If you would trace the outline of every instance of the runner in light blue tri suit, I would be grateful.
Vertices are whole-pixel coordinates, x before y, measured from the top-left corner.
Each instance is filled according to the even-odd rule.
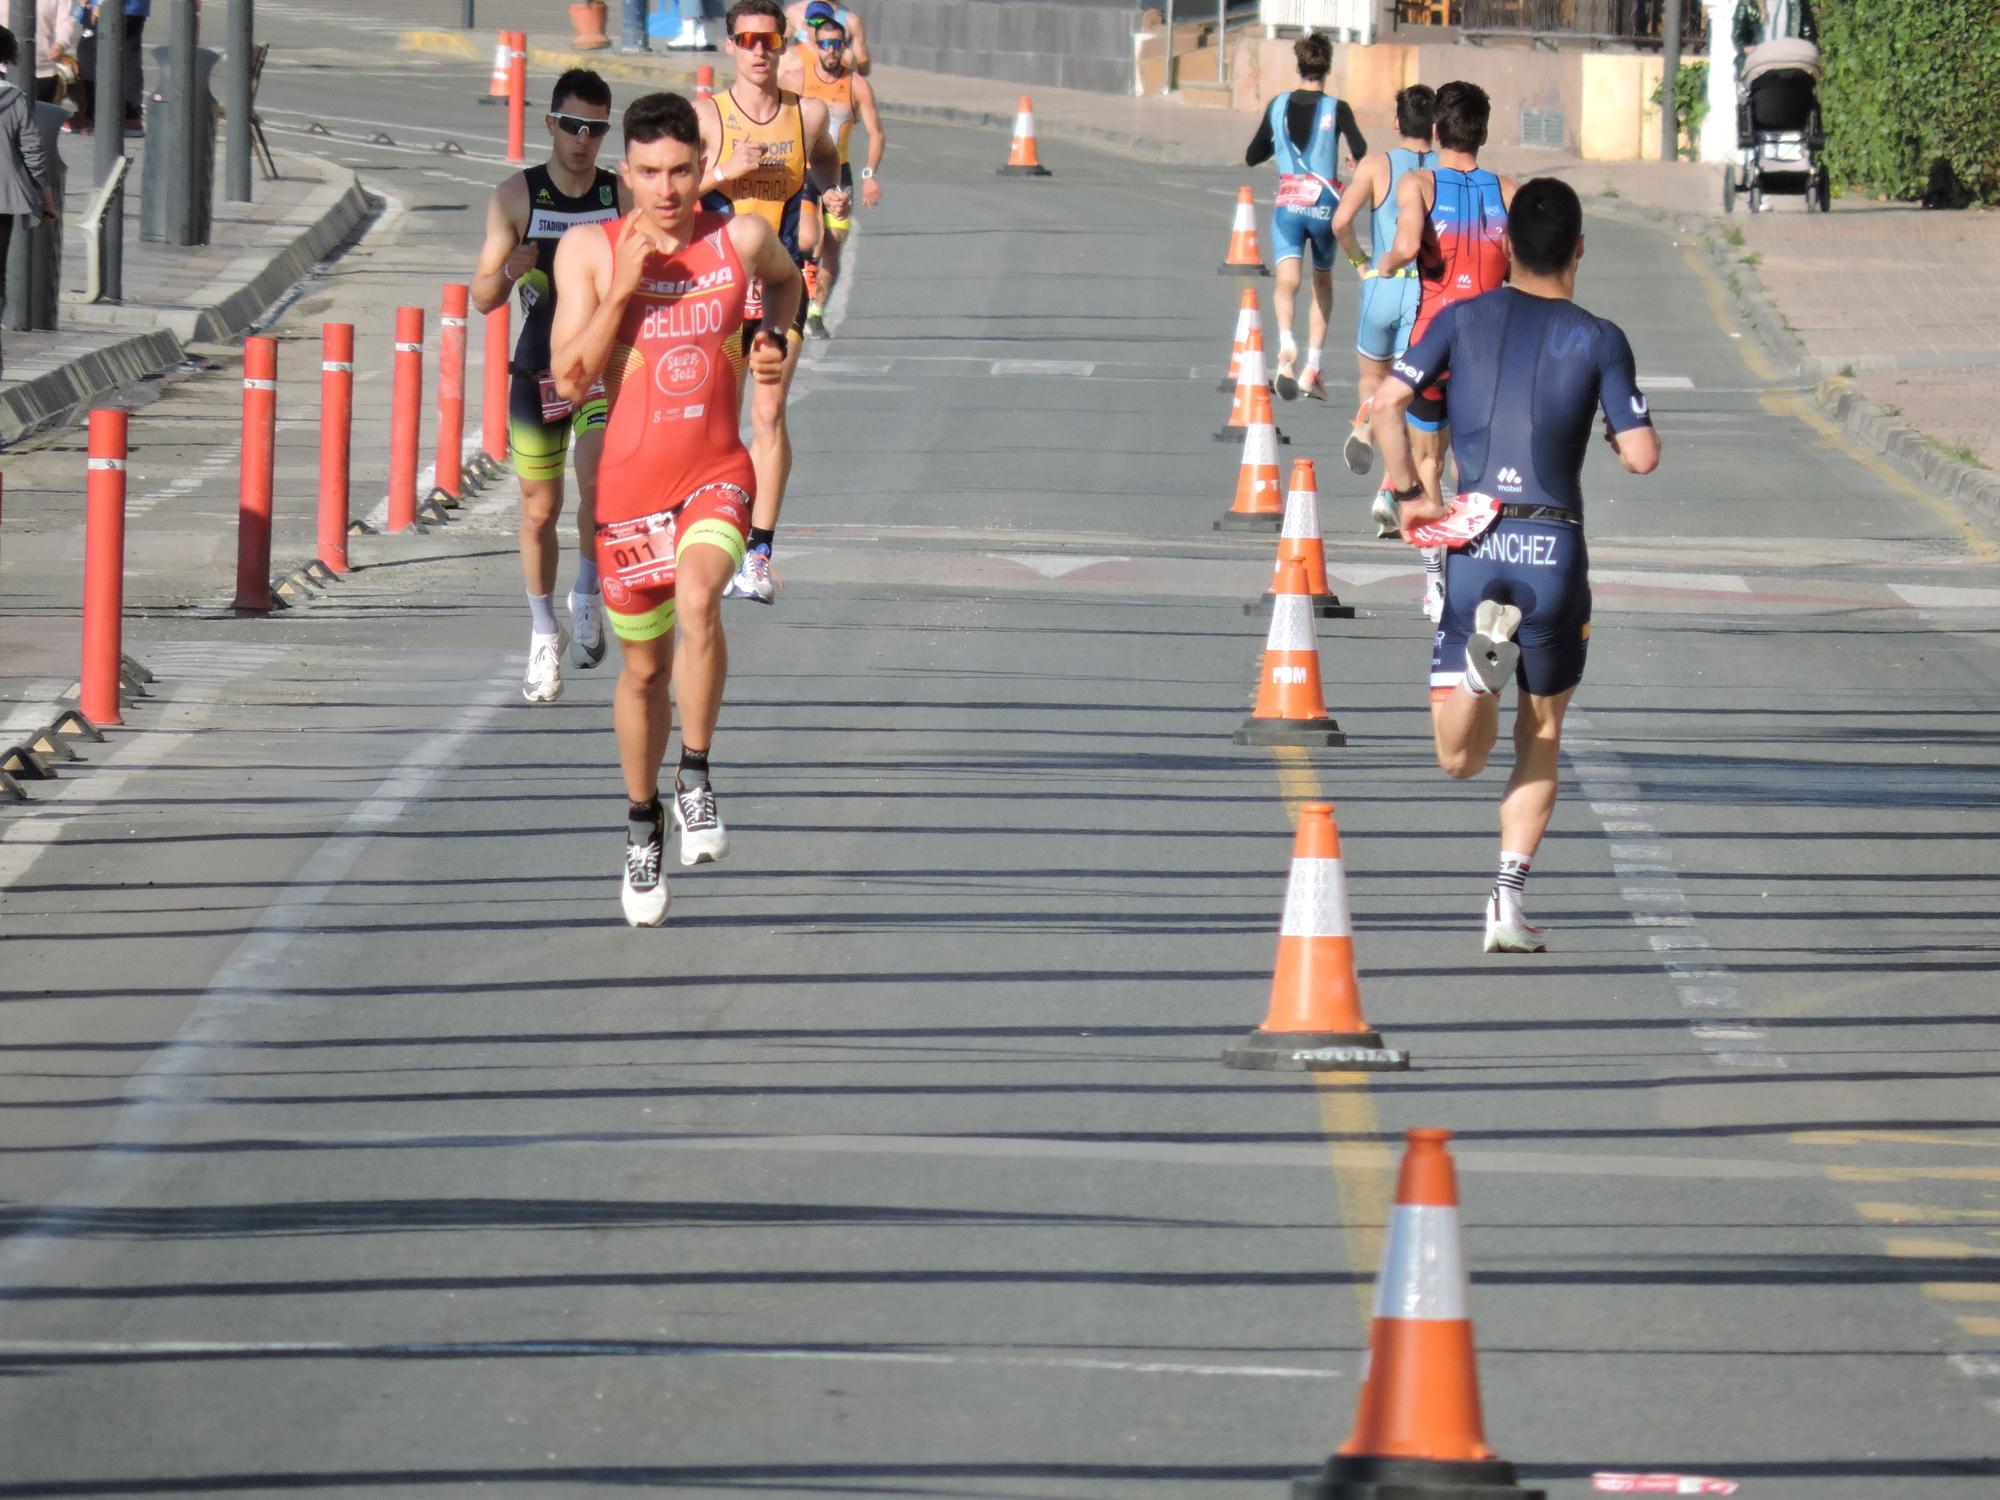
[[[1407,171],[1437,166],[1437,155],[1430,147],[1436,95],[1427,85],[1413,85],[1397,94],[1396,109],[1401,144],[1385,153],[1369,156],[1359,164],[1334,220],[1334,232],[1360,274],[1357,345],[1359,408],[1342,454],[1352,472],[1364,476],[1371,468],[1373,452],[1369,423],[1372,400],[1394,358],[1407,348],[1420,303],[1420,284],[1414,264],[1386,277],[1376,275],[1371,261],[1362,257],[1352,225],[1365,211],[1369,217],[1372,251],[1380,252],[1394,242],[1398,216],[1397,186]],[[1378,530],[1383,537],[1396,533],[1394,510],[1378,493],[1376,505]]]
[[[1272,99],[1245,158],[1252,167],[1275,157],[1280,179],[1270,228],[1277,268],[1273,307],[1280,341],[1274,383],[1282,399],[1295,399],[1302,391],[1323,401],[1326,395],[1319,365],[1332,308],[1333,218],[1342,193],[1337,174],[1342,141],[1356,160],[1367,150],[1348,105],[1325,93],[1325,80],[1331,65],[1331,43],[1316,33],[1301,38],[1294,48],[1302,86]],[[1313,295],[1309,318],[1310,344],[1304,381],[1295,376],[1297,352],[1292,326],[1307,242],[1312,246]]]

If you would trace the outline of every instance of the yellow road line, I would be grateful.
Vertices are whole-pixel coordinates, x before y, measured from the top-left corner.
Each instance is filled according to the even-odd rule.
[[[1865,1218],[1896,1223],[1953,1223],[1963,1220],[2000,1220],[2000,1210],[1958,1209],[1892,1202],[1864,1202],[1856,1204],[1857,1211]]]
[[[1959,1316],[1955,1320],[1961,1331],[1973,1337],[1988,1338],[2000,1338],[2000,1318]]]
[[[1925,1295],[1938,1300],[1953,1301],[2000,1301],[2000,1282],[1980,1283],[1929,1283],[1924,1286]]]
[[[2000,1167],[1899,1167],[1828,1165],[1823,1169],[1830,1179],[1838,1182],[1878,1184],[1923,1181],[1973,1181],[2000,1182]]]
[[[1736,328],[1737,321],[1726,299],[1724,285],[1702,251],[1692,245],[1681,245],[1682,257],[1703,290],[1717,324],[1725,334],[1737,334],[1732,340],[1742,361],[1756,379],[1771,381],[1781,378],[1781,373],[1756,341],[1754,335]]]
[[[1329,1141],[1346,1258],[1363,1328],[1372,1316],[1375,1279],[1394,1198],[1395,1151],[1377,1138],[1382,1128],[1366,1074],[1316,1073],[1322,1122]],[[1289,821],[1296,825],[1303,804],[1327,799],[1309,754],[1301,747],[1272,746],[1282,801]]]
[[[2000,1149],[2000,1139],[1985,1139],[1914,1131],[1825,1129],[1795,1132],[1790,1136],[1791,1144],[1805,1146],[1849,1146],[1866,1143],[1916,1144],[1966,1148]]]
[[[1903,1237],[1892,1237],[1884,1241],[1886,1253],[1892,1257],[1924,1259],[1974,1259],[1979,1253],[1957,1241]]]

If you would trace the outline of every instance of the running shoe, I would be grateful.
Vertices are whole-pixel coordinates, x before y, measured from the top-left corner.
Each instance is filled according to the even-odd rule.
[[[1374,450],[1365,425],[1355,425],[1351,429],[1343,447],[1343,458],[1352,473],[1358,476],[1366,476],[1373,466]]]
[[[673,803],[674,819],[680,833],[680,862],[685,867],[720,861],[729,853],[728,831],[720,818],[715,794],[711,785],[705,781],[692,788],[677,788]]]
[[[1543,929],[1528,924],[1523,920],[1517,920],[1503,908],[1497,886],[1491,893],[1487,904],[1483,948],[1484,953],[1540,953],[1548,951]]]
[[[670,899],[669,887],[663,871],[664,841],[664,817],[657,809],[651,817],[628,819],[621,901],[626,921],[633,927],[658,927],[666,917]]]
[[[1441,622],[1444,604],[1444,588],[1441,581],[1427,574],[1424,593],[1421,605],[1422,612],[1425,618],[1434,624]]]
[[[770,552],[760,547],[746,552],[742,565],[725,590],[725,597],[747,599],[766,604],[773,603],[778,586],[773,570]]]
[[[1295,354],[1281,354],[1276,367],[1276,371],[1273,381],[1274,388],[1281,399],[1288,401],[1296,400],[1300,393],[1300,387],[1294,371]]]
[[[1474,616],[1474,631],[1468,639],[1466,649],[1466,671],[1490,692],[1499,692],[1514,675],[1521,651],[1512,638],[1521,621],[1521,611],[1515,606],[1489,599],[1480,601]]]
[[[560,627],[555,634],[531,633],[531,642],[522,689],[524,699],[530,703],[552,703],[561,698],[564,688],[561,670],[562,657],[569,644],[569,632]]]
[[[830,338],[824,320],[823,309],[816,305],[808,307],[807,322],[808,331],[813,337],[824,340]]]
[[[1300,388],[1306,397],[1324,402],[1329,399],[1321,371],[1316,368],[1309,368],[1300,382]]]
[[[1370,516],[1378,528],[1378,538],[1399,537],[1401,529],[1398,506],[1391,491],[1385,487],[1377,491],[1371,505]]]
[[[578,668],[587,670],[600,664],[606,653],[601,594],[582,593],[573,589],[568,598],[572,649],[570,658]]]

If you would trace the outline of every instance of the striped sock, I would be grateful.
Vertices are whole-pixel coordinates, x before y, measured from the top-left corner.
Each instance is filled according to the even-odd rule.
[[[1504,850],[1500,852],[1495,884],[1495,894],[1499,901],[1503,915],[1518,925],[1522,919],[1525,884],[1531,869],[1531,856]]]

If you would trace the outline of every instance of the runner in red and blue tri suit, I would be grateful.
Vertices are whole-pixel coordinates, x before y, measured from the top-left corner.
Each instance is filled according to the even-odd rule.
[[[1552,178],[1531,180],[1514,196],[1502,245],[1513,264],[1512,286],[1446,307],[1395,364],[1375,399],[1374,432],[1405,530],[1443,517],[1448,509],[1427,493],[1416,472],[1405,416],[1420,392],[1442,383],[1461,495],[1482,494],[1499,501],[1497,518],[1485,532],[1449,556],[1442,620],[1434,641],[1430,680],[1434,734],[1439,765],[1455,779],[1478,775],[1498,738],[1499,694],[1510,678],[1518,684],[1515,769],[1500,807],[1501,857],[1486,916],[1485,952],[1541,952],[1545,942],[1521,912],[1525,879],[1555,806],[1562,717],[1584,671],[1591,615],[1580,474],[1599,412],[1607,440],[1629,473],[1652,473],[1661,450],[1623,331],[1573,303],[1576,269],[1583,253],[1581,207],[1572,188]]]
[[[1500,243],[1515,184],[1478,166],[1477,155],[1487,138],[1491,102],[1481,87],[1458,80],[1439,88],[1436,98],[1437,165],[1406,172],[1399,184],[1396,240],[1386,255],[1377,254],[1376,275],[1391,276],[1414,262],[1419,274],[1420,298],[1411,344],[1419,341],[1443,308],[1494,290],[1505,282],[1509,263]],[[1419,435],[1413,440],[1419,472],[1433,501],[1441,498],[1443,464],[1449,445],[1441,383],[1420,393],[1407,418]],[[1432,548],[1425,553],[1427,582],[1422,611],[1433,621],[1438,620],[1443,598],[1443,554]]]

